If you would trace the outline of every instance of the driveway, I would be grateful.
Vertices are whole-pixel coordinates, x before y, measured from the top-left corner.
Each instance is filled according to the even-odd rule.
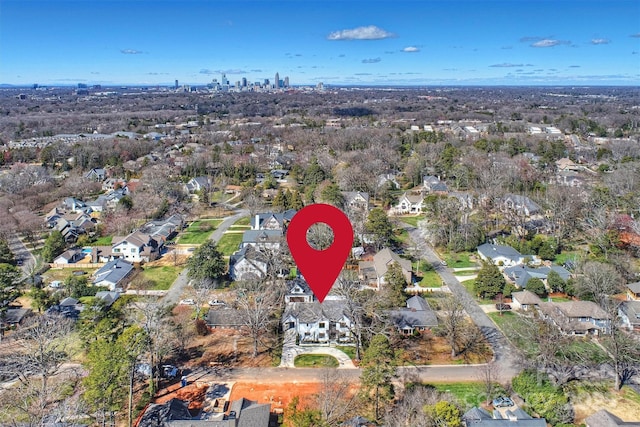
[[[181,298],[185,288],[188,284],[189,281],[188,276],[188,269],[184,268],[180,273],[166,294],[162,299],[162,303],[169,305],[176,304]],[[212,232],[210,239],[218,243],[225,231],[239,219],[249,214],[249,210],[239,210],[234,214],[223,219],[223,222]]]
[[[296,331],[294,329],[290,329],[284,332],[285,335],[281,359],[280,368],[291,368],[295,367],[294,362],[296,356],[303,354],[325,354],[335,357],[339,363],[338,369],[357,369],[350,358],[343,352],[335,348],[328,346],[302,346],[296,345],[295,340]]]

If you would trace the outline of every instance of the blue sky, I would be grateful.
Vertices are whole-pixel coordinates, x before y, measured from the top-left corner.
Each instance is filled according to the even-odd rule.
[[[251,82],[288,76],[292,85],[353,85],[640,85],[640,0],[559,0],[457,1],[401,0],[391,1],[363,0],[213,1],[193,0],[118,0],[0,0],[0,84],[172,84],[175,79],[188,84],[205,84],[225,73],[232,83],[245,77]]]

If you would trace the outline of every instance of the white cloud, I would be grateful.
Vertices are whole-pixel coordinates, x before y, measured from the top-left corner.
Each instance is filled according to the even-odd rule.
[[[369,64],[373,63],[377,63],[381,62],[381,58],[379,57],[375,58],[364,59],[363,58],[362,63]]]
[[[608,39],[598,38],[597,39],[593,39],[591,40],[591,44],[597,45],[608,44],[610,41]]]
[[[394,37],[394,34],[388,32],[376,26],[371,26],[359,27],[352,29],[341,30],[330,33],[327,37],[328,40],[376,40]]]
[[[489,66],[492,67],[503,68],[516,67],[521,67],[525,65],[521,64],[503,63],[499,64],[494,64]]]
[[[421,50],[417,47],[413,46],[409,46],[404,48],[401,50],[404,52],[412,53],[414,52],[418,52]]]
[[[120,52],[123,54],[141,54],[145,52],[133,49],[122,49]]]
[[[552,39],[544,39],[531,44],[532,48],[533,47],[541,48],[552,47],[562,44],[568,44],[568,42]]]

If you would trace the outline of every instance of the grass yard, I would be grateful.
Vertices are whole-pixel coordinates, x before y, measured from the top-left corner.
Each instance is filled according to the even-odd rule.
[[[576,251],[572,252],[563,252],[557,255],[554,260],[554,264],[561,265],[563,265],[567,260],[576,262],[575,261],[580,258],[580,252],[574,252]]]
[[[250,227],[250,218],[248,217],[243,217],[239,219],[232,225],[235,226],[245,226]]]
[[[442,281],[439,275],[434,271],[429,271],[422,274],[422,278],[419,284],[421,287],[430,288],[437,288],[442,286]]]
[[[468,383],[452,383],[432,384],[438,391],[447,392],[456,398],[465,411],[473,407],[478,407],[487,402],[484,384],[477,382],[470,382]],[[504,388],[498,384],[495,384],[492,399],[497,396],[506,394]]]
[[[418,216],[404,216],[399,218],[399,220],[410,225],[414,227],[417,227],[418,222],[426,218],[423,214]]]
[[[404,229],[396,229],[393,237],[396,242],[402,245],[406,245],[409,244],[409,238],[408,231]]]
[[[444,258],[449,268],[468,268],[479,267],[478,264],[470,259],[472,253],[466,252],[462,252],[460,253],[451,253],[445,254]]]
[[[141,273],[142,277],[152,283],[152,287],[148,290],[168,290],[176,279],[184,267],[178,266],[154,266],[152,267],[144,267]]]
[[[491,304],[495,302],[493,299],[489,299],[481,298],[477,297],[477,295],[474,288],[475,286],[475,279],[469,279],[471,280],[466,280],[461,282],[461,283],[467,290],[472,297],[480,304]]]
[[[243,235],[242,233],[225,233],[222,237],[218,243],[218,249],[223,255],[228,256],[232,255],[236,251],[238,250],[239,246],[242,241]]]
[[[82,264],[78,264],[76,268],[53,268],[46,271],[43,275],[44,284],[48,284],[53,281],[60,281],[65,282],[69,277],[73,276],[73,271],[83,271],[86,273],[77,277],[84,277],[89,280],[91,276],[97,269],[95,268],[82,268]]]
[[[297,356],[294,360],[294,366],[297,367],[318,368],[335,367],[339,366],[338,360],[334,357],[329,355],[319,354],[303,354]]]
[[[90,245],[94,246],[111,246],[112,242],[113,236],[104,236],[99,238]]]
[[[180,244],[203,244],[208,240],[211,234],[222,221],[219,219],[205,219],[201,220],[197,220],[191,223],[186,230],[182,232],[177,241]]]
[[[350,359],[354,360],[356,355],[356,350],[355,346],[336,346],[336,350],[337,349],[343,352],[348,355]]]

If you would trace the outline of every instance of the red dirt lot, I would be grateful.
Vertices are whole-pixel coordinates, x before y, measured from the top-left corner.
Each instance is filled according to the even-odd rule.
[[[300,402],[304,407],[309,402],[313,395],[319,391],[320,383],[304,383],[298,382],[276,383],[244,382],[238,382],[232,387],[230,401],[234,401],[243,397],[261,403],[271,403],[273,412],[274,409],[285,409],[294,397],[299,396]]]

